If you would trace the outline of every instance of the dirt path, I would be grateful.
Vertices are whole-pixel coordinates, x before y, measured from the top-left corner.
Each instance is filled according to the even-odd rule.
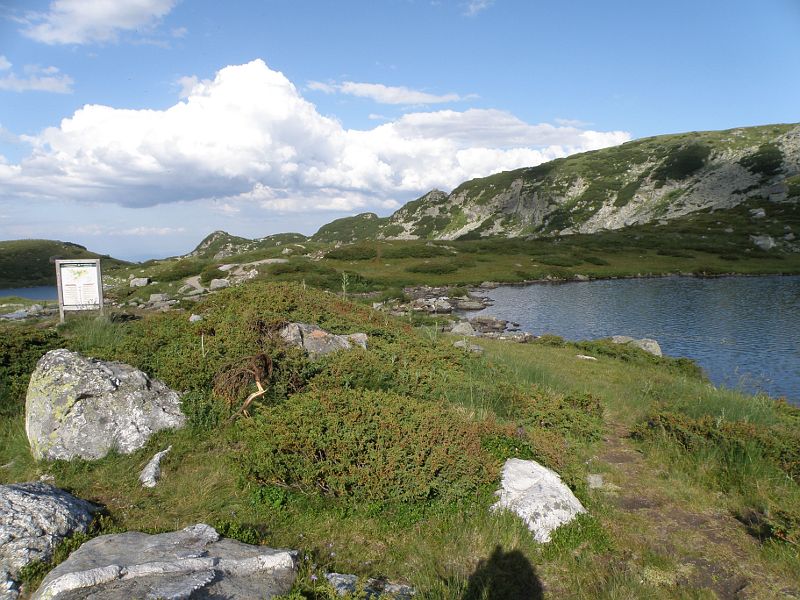
[[[667,471],[654,470],[628,437],[627,428],[616,425],[605,439],[602,451],[591,461],[592,468],[603,471],[603,485],[600,490],[615,508],[612,519],[620,523],[620,534],[634,539],[643,554],[664,559],[651,561],[654,565],[643,569],[642,578],[650,583],[682,590],[709,590],[720,599],[800,597],[797,581],[776,578],[760,554],[759,542],[749,535],[743,525],[728,513],[721,498],[719,510],[705,510],[694,506],[676,490],[670,490]]]

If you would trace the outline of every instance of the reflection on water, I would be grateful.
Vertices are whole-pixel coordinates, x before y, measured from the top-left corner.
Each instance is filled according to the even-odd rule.
[[[709,279],[671,277],[658,279],[611,280],[557,284],[538,284],[522,287],[502,287],[487,293],[496,303],[480,313],[518,322],[522,329],[537,334],[552,333],[574,341],[619,335],[657,339],[665,355],[694,358],[705,370],[714,383],[751,392],[763,391],[775,397],[784,396],[796,403],[800,403],[800,276],[732,277]]]

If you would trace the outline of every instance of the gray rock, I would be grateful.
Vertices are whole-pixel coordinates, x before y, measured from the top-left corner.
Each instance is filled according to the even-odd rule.
[[[483,281],[479,286],[479,288],[484,289],[494,289],[498,288],[500,284],[498,282],[490,281]]]
[[[791,232],[789,232],[783,236],[783,239],[786,241],[793,241],[795,238],[795,234]]]
[[[204,289],[193,289],[185,293],[185,296],[188,297],[196,296],[202,294],[207,290]]]
[[[158,303],[162,303],[166,302],[171,299],[168,294],[162,293],[156,293],[150,295],[148,302],[153,304]]]
[[[13,598],[17,594],[13,579],[22,567],[36,560],[50,560],[55,547],[64,539],[77,532],[86,532],[98,507],[45,482],[31,482],[0,486],[0,598]]]
[[[382,598],[388,598],[396,600],[410,600],[416,593],[412,587],[406,585],[389,582],[382,579],[371,578],[366,581],[364,588],[364,598],[368,600]],[[339,596],[343,596],[356,593],[358,584],[358,576],[350,574],[326,573],[325,577]]]
[[[579,274],[575,274],[572,278],[576,281],[589,281],[590,279],[587,275]]]
[[[599,360],[595,357],[589,355],[577,354],[576,357],[577,358],[581,360],[590,361],[595,361]]]
[[[482,347],[475,344],[471,344],[465,340],[460,340],[455,342],[454,342],[453,346],[457,348],[466,350],[467,351],[478,355],[483,354],[484,350]]]
[[[749,211],[752,217],[752,218],[757,219],[765,218],[766,216],[765,210],[762,208],[756,208]]]
[[[366,350],[368,337],[365,333],[357,333],[346,335],[340,335],[332,334],[314,325],[303,323],[288,323],[280,332],[282,339],[289,344],[302,348],[312,357],[321,356],[339,350],[350,350],[354,344]]]
[[[660,346],[657,341],[649,338],[635,339],[629,336],[623,336],[617,335],[610,338],[612,343],[619,344],[625,344],[633,346],[657,356],[662,356],[662,352]]]
[[[183,427],[186,419],[180,408],[180,396],[159,380],[151,379],[143,372],[123,363],[102,361],[85,357],[65,349],[49,351],[39,361],[31,377],[26,400],[26,430],[33,455],[38,460],[70,459],[76,457],[87,459],[100,459],[112,449],[128,454],[142,447],[153,433],[162,429]]]
[[[155,454],[145,467],[140,474],[139,479],[143,487],[152,488],[156,486],[161,476],[161,469],[160,464],[163,457],[171,451],[172,447],[171,445],[164,450]]]
[[[662,352],[660,346],[656,340],[646,338],[630,341],[629,345],[640,349],[656,356],[662,356]]]
[[[485,304],[479,300],[471,299],[456,299],[456,308],[459,310],[469,311],[472,310],[481,310],[485,308]]]
[[[199,322],[203,320],[203,317],[200,315],[192,314],[189,319],[189,322],[194,323]]]
[[[532,460],[524,460],[512,458],[505,463],[502,473],[501,489],[495,494],[499,496],[499,501],[492,506],[492,510],[508,510],[518,515],[523,520],[538,542],[543,543],[548,542],[553,531],[558,527],[571,521],[580,513],[586,512],[581,503],[561,480],[558,474]]]
[[[144,287],[150,284],[151,282],[149,277],[142,277],[138,278],[132,278],[129,283],[130,287]]]
[[[209,284],[209,289],[213,291],[216,290],[223,289],[229,287],[230,283],[227,279],[212,279]]]
[[[464,321],[455,324],[451,329],[451,333],[455,335],[470,336],[477,336],[476,332],[472,325],[468,321]]]
[[[754,245],[755,245],[762,250],[766,251],[770,250],[776,246],[776,242],[771,236],[767,235],[759,235],[757,236],[751,235],[750,238]]]
[[[600,474],[587,474],[587,484],[590,489],[602,489],[604,486],[604,477]]]
[[[476,331],[480,333],[501,332],[505,331],[508,325],[508,321],[489,316],[480,316],[470,319],[470,322]]]
[[[122,598],[175,599],[195,598],[266,599],[289,592],[296,576],[296,552],[287,550],[279,550],[246,544],[230,539],[221,539],[213,528],[203,523],[176,532],[154,535],[132,532],[97,537],[84,544],[47,576],[34,596],[34,600],[73,600],[90,597],[96,600],[116,600]]]

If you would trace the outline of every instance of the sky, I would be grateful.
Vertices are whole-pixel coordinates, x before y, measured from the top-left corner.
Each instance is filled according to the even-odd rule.
[[[800,121],[800,0],[672,0],[666,3],[637,0],[241,0],[0,0],[0,239],[42,238],[69,241],[124,259],[136,260],[185,254],[214,229],[250,238],[291,231],[309,234],[335,218],[369,211],[384,216],[433,188],[449,191],[465,180],[652,135]]]

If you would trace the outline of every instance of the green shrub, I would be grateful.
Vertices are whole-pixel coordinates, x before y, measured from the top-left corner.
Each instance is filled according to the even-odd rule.
[[[610,264],[608,261],[602,258],[594,256],[584,256],[582,258],[583,262],[599,266],[605,266]]]
[[[653,174],[653,179],[662,183],[668,180],[672,180],[679,181],[687,178],[702,168],[706,163],[711,151],[709,147],[701,143],[695,142],[682,147],[678,146],[674,147],[664,161],[661,166],[656,169]]]
[[[62,347],[63,342],[60,336],[53,329],[40,329],[27,325],[0,325],[0,418],[5,419],[24,413],[25,398],[30,377],[39,359],[50,350]]]
[[[760,146],[757,151],[741,159],[740,164],[756,175],[760,175],[763,179],[767,179],[781,172],[783,163],[783,154],[779,147],[773,143],[767,143]]]
[[[412,273],[435,274],[446,274],[456,272],[459,268],[459,264],[452,261],[432,261],[430,262],[418,263],[407,267],[405,270]]]
[[[437,499],[452,501],[469,497],[494,479],[494,462],[481,448],[481,428],[479,424],[464,421],[448,408],[391,393],[373,391],[334,389],[296,395],[278,409],[261,413],[254,419],[243,424],[240,441],[249,451],[237,458],[237,463],[246,477],[263,485],[276,485],[314,494],[371,501],[427,501]]]
[[[389,246],[382,250],[382,256],[387,259],[420,258],[432,258],[442,256],[449,256],[453,253],[446,248],[441,247],[437,245],[425,243],[412,243],[403,245]]]
[[[207,261],[203,261],[195,259],[182,259],[170,263],[168,267],[162,270],[153,273],[153,277],[162,282],[167,282],[180,280],[189,277],[194,276],[201,272],[207,265]]]
[[[209,265],[203,269],[200,273],[200,281],[205,284],[208,284],[211,280],[216,279],[223,279],[227,277],[227,273],[221,270],[215,265]]]
[[[695,258],[695,255],[691,253],[684,250],[669,248],[660,248],[656,253],[660,256],[667,256],[681,258]]]
[[[536,261],[542,264],[561,267],[571,267],[579,265],[582,263],[582,259],[564,256],[541,256],[536,259]]]
[[[360,244],[355,245],[349,245],[340,247],[330,251],[326,254],[326,258],[347,261],[358,261],[375,259],[378,255],[378,251],[374,245]]]

